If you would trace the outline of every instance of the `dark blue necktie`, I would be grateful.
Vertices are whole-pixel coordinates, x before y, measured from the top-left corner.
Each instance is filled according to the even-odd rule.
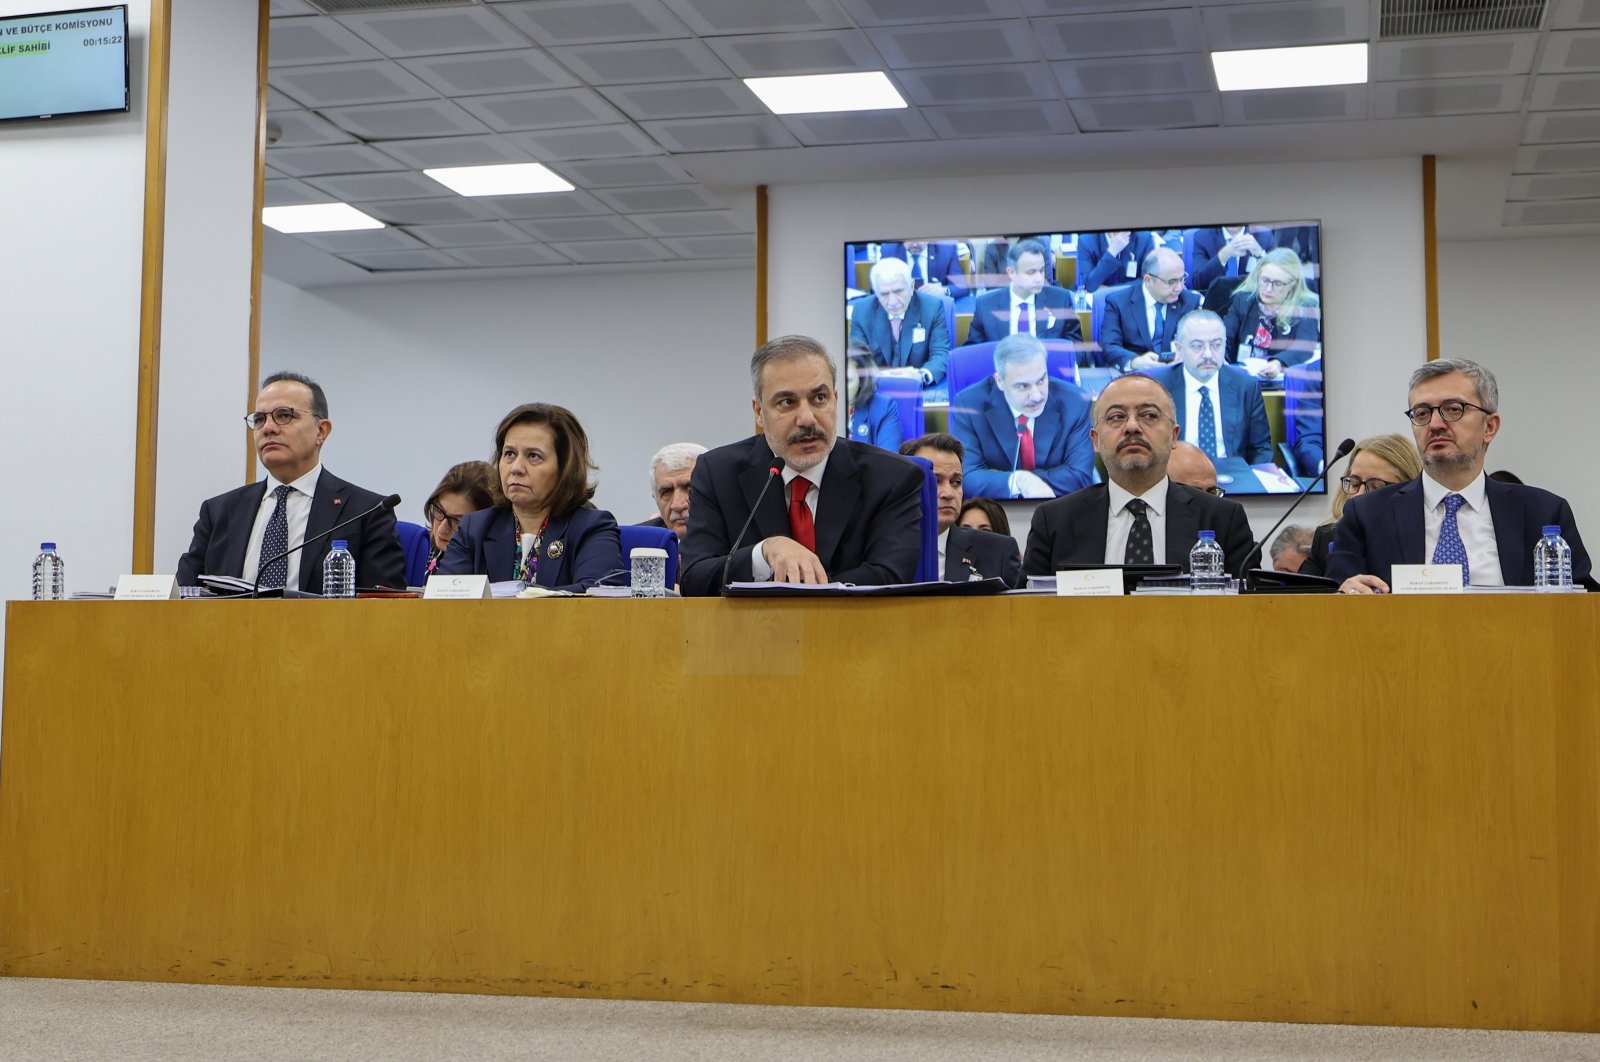
[[[1217,458],[1217,438],[1214,407],[1208,387],[1201,387],[1198,415],[1199,421],[1197,439],[1197,445],[1208,457]]]
[[[1458,513],[1465,501],[1464,497],[1458,494],[1450,494],[1445,499],[1446,512],[1439,533],[1432,559],[1432,564],[1460,564],[1462,573],[1463,586],[1470,584],[1470,571],[1467,553],[1459,532]]]
[[[278,556],[288,550],[288,533],[286,513],[286,500],[294,488],[287,485],[279,485],[273,492],[276,503],[264,533],[258,562],[260,578],[259,585],[263,588],[283,588],[286,582],[288,565],[287,557]]]
[[[1029,335],[1034,335],[1032,314],[1030,304],[1026,302],[1019,303],[1016,334]]]
[[[1161,346],[1163,337],[1165,318],[1165,304],[1159,302],[1155,304],[1154,327],[1151,339],[1153,349],[1158,350]]]

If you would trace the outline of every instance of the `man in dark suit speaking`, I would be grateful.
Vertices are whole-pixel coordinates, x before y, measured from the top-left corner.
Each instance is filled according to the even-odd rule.
[[[1175,403],[1181,438],[1196,445],[1210,458],[1241,457],[1252,465],[1273,463],[1273,447],[1260,385],[1246,369],[1225,362],[1226,334],[1221,318],[1203,308],[1186,314],[1179,322],[1173,346],[1182,363],[1149,371],[1149,375],[1167,388]]]
[[[903,455],[925,459],[932,463],[937,491],[938,546],[941,577],[944,582],[966,582],[974,579],[1001,578],[1013,588],[1021,584],[1021,556],[1016,540],[1010,536],[956,525],[963,501],[963,470],[964,446],[954,436],[943,433],[930,433],[904,443],[899,452]]]
[[[1463,583],[1475,586],[1533,585],[1532,553],[1544,525],[1557,525],[1572,550],[1572,573],[1575,584],[1590,580],[1591,565],[1569,505],[1563,498],[1540,488],[1488,479],[1483,471],[1487,448],[1499,431],[1498,383],[1488,369],[1466,359],[1439,359],[1423,365],[1412,374],[1406,411],[1423,464],[1422,476],[1350,499],[1336,528],[1326,567],[1328,576],[1340,580],[1343,593],[1387,593],[1393,564],[1462,564]]]
[[[1138,373],[1111,380],[1096,401],[1093,442],[1111,481],[1041,504],[1035,511],[1023,560],[1026,575],[1052,575],[1068,565],[1095,564],[1127,565],[1176,564],[1187,570],[1189,553],[1201,530],[1212,530],[1225,553],[1225,567],[1238,576],[1254,542],[1245,512],[1241,504],[1168,480],[1168,460],[1177,435],[1172,397],[1160,384]]]
[[[259,576],[262,589],[290,586],[314,594],[322,591],[322,564],[332,541],[325,535],[304,549],[274,562],[273,557],[318,535],[351,516],[378,505],[383,496],[339,479],[320,465],[320,450],[332,429],[326,397],[320,385],[299,373],[279,372],[267,378],[246,421],[252,431],[258,457],[268,473],[267,480],[239,488],[203,502],[189,550],[179,559],[177,575],[179,585],[196,585],[201,574],[233,576],[254,582]],[[406,562],[396,534],[396,520],[391,510],[381,509],[339,531],[356,561],[356,579],[361,586],[404,587]]]
[[[1016,334],[1024,334],[1043,339],[1082,340],[1082,328],[1073,306],[1071,295],[1064,289],[1046,283],[1047,249],[1040,241],[1021,240],[1008,249],[1006,262],[1007,287],[985,293],[975,300],[973,315],[965,345],[997,340]]]
[[[753,406],[761,435],[711,450],[700,458],[691,477],[689,529],[682,546],[681,590],[687,596],[711,596],[722,592],[724,567],[732,556],[729,581],[842,582],[873,586],[914,580],[920,553],[922,469],[903,458],[870,445],[836,438],[838,369],[821,344],[806,336],[783,336],[768,342],[752,356]],[[738,536],[754,510],[754,519],[742,542]],[[761,493],[775,474],[783,480]]]

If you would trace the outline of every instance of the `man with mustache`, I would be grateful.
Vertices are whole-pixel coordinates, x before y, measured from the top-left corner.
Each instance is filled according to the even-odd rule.
[[[1145,375],[1129,374],[1112,380],[1096,400],[1090,437],[1110,480],[1045,503],[1035,509],[1024,558],[1026,575],[1052,575],[1068,565],[1178,565],[1187,571],[1189,554],[1201,530],[1212,530],[1225,553],[1226,570],[1238,576],[1254,542],[1243,506],[1168,479],[1167,464],[1178,434],[1173,399],[1165,388]]]
[[[709,451],[698,460],[690,482],[690,522],[682,546],[681,591],[688,596],[713,596],[724,590],[724,569],[730,582],[768,581],[810,584],[832,582],[878,585],[913,581],[920,555],[922,468],[873,445],[836,438],[838,367],[816,339],[790,334],[767,342],[752,356],[753,407],[760,435]]]
[[[1226,362],[1226,331],[1219,315],[1203,309],[1190,311],[1180,320],[1172,346],[1181,363],[1148,372],[1170,392],[1176,407],[1181,439],[1195,444],[1211,459],[1242,456],[1250,465],[1273,464],[1273,446],[1259,383],[1246,369]]]
[[[1571,548],[1573,582],[1592,585],[1591,565],[1567,501],[1540,488],[1491,480],[1483,472],[1487,449],[1500,429],[1497,380],[1489,370],[1466,359],[1439,359],[1425,364],[1412,373],[1406,412],[1423,465],[1421,477],[1351,498],[1337,526],[1326,566],[1328,577],[1340,580],[1344,594],[1387,593],[1393,564],[1461,563],[1464,584],[1475,586],[1533,585],[1533,548],[1546,525],[1557,525]]]

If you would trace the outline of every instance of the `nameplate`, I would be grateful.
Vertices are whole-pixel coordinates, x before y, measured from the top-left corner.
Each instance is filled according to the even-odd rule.
[[[1123,571],[1119,568],[1060,571],[1056,574],[1056,596],[1085,597],[1125,596]]]
[[[1460,564],[1397,565],[1392,566],[1390,584],[1391,592],[1395,594],[1443,594],[1463,592],[1462,569]]]
[[[177,600],[181,596],[175,575],[125,574],[118,577],[114,596],[115,600]]]
[[[435,575],[429,576],[424,588],[423,600],[478,600],[489,599],[491,595],[488,575]]]

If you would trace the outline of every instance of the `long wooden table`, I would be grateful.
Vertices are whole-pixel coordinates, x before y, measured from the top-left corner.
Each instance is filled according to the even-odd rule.
[[[0,760],[0,974],[717,1001],[1600,1031],[1600,685],[1597,681],[1597,596],[1456,598],[988,599],[717,601],[11,603]]]

